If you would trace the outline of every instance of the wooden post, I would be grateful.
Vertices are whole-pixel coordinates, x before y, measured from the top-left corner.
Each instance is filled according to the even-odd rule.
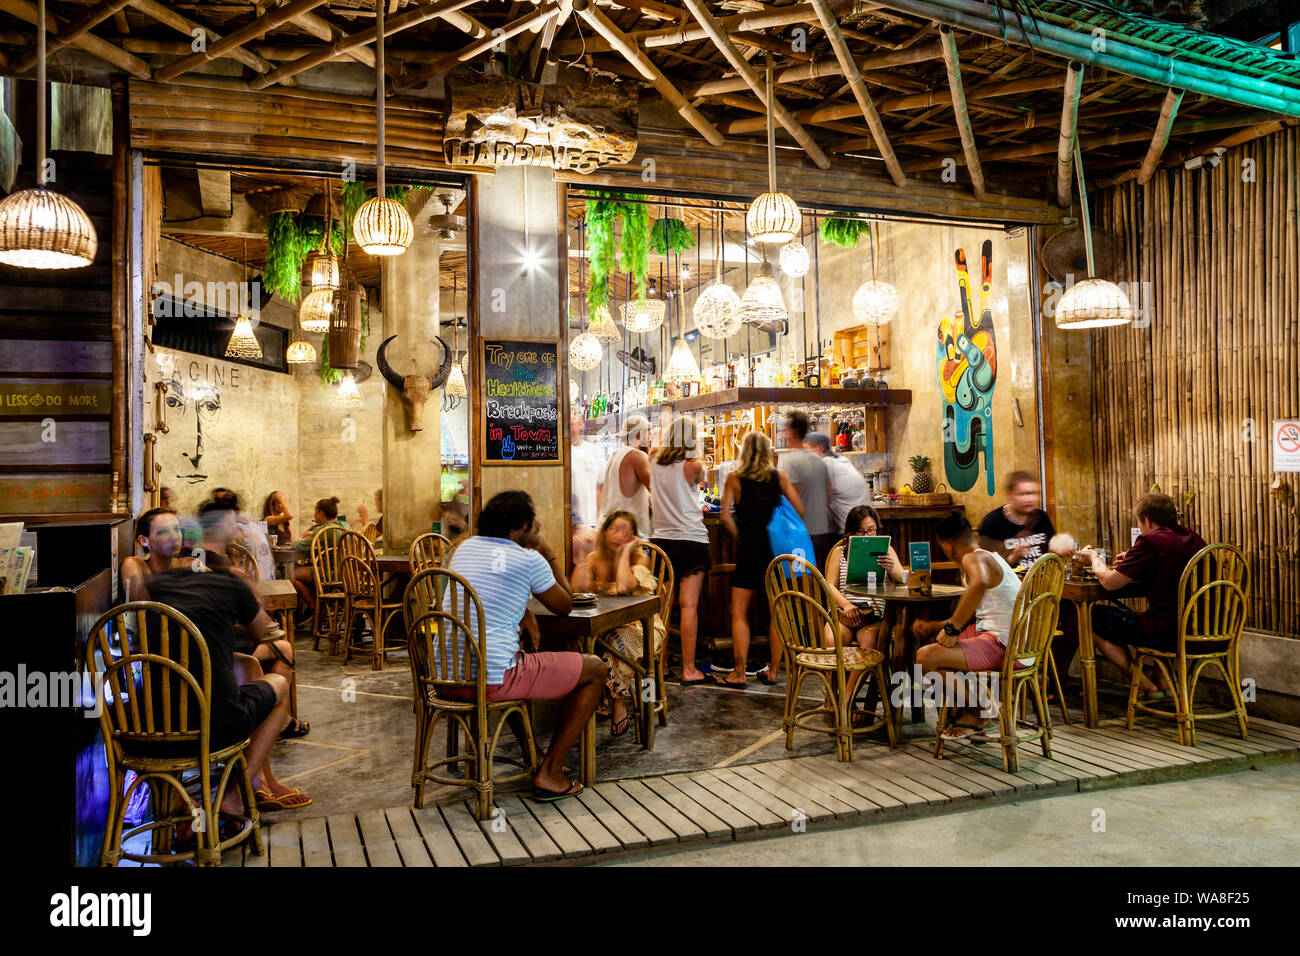
[[[1057,203],[1063,208],[1068,208],[1071,202],[1072,188],[1072,176],[1073,146],[1076,133],[1079,102],[1082,89],[1083,63],[1071,62],[1067,68],[1057,156]]]
[[[957,125],[975,197],[979,200],[985,199],[986,193],[982,168],[976,148],[971,121],[963,89],[955,35],[950,27],[944,25],[941,29],[941,42]]]
[[[1184,95],[1184,91],[1171,89],[1167,91],[1156,128],[1153,134],[1150,146],[1143,160],[1137,176],[1138,183],[1144,186],[1149,182],[1166,147],[1170,137],[1175,117]]]

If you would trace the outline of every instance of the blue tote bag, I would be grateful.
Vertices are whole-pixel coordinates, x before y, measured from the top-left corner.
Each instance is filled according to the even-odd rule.
[[[782,495],[767,526],[769,541],[774,556],[793,554],[813,563],[816,561],[812,539],[801,517],[786,497]],[[796,576],[802,575],[802,567],[794,567],[791,572]]]

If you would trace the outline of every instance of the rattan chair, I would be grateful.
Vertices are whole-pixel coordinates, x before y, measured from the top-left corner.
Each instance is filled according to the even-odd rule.
[[[422,808],[426,782],[474,788],[477,794],[476,807],[479,820],[491,819],[495,786],[532,777],[538,764],[528,702],[523,699],[488,701],[486,686],[486,624],[481,602],[473,587],[461,575],[437,567],[417,573],[408,584],[404,594],[409,658],[415,688],[417,725],[412,782],[415,808]],[[525,759],[494,755],[501,731],[512,714],[522,722]],[[430,763],[429,747],[437,722],[444,717],[465,736],[465,748],[458,745],[459,734],[448,733],[448,755]],[[492,765],[498,760],[520,767],[519,772],[494,778]],[[464,764],[463,776],[451,776],[440,772],[441,768]]]
[[[234,568],[247,576],[249,580],[255,583],[260,579],[260,570],[254,556],[250,550],[242,545],[233,542],[228,545],[226,555]]]
[[[883,657],[879,651],[844,645],[840,637],[838,609],[825,579],[812,563],[789,554],[775,557],[766,571],[766,592],[772,608],[772,622],[784,647],[787,662],[786,695],[783,723],[786,734],[786,750],[792,749],[796,727],[835,736],[838,761],[852,761],[854,736],[886,728],[891,748],[896,742]],[[853,696],[873,679],[876,683],[883,706],[883,716],[857,729],[852,725]],[[819,707],[801,711],[797,710],[801,686],[808,674],[816,674],[824,684],[826,701]],[[863,675],[852,695],[849,691],[849,676],[857,672]]]
[[[381,535],[375,522],[369,522],[364,525],[360,532],[367,541],[373,544]]]
[[[343,631],[344,635],[344,665],[348,664],[355,645],[350,635],[357,616],[361,615],[369,621],[372,633],[372,670],[382,670],[387,653],[399,647],[387,645],[385,638],[389,627],[402,613],[401,600],[389,601],[383,597],[382,581],[373,547],[361,534],[353,531],[347,531],[339,538],[338,549],[344,593]]]
[[[1048,554],[1038,558],[1024,575],[1012,612],[1013,621],[1020,606],[1043,593],[1054,593],[1059,602],[1063,593],[1066,571],[1065,563],[1059,556]],[[1050,679],[1053,684],[1064,723],[1070,723],[1066,701],[1050,643],[1044,666],[1039,670],[1045,701]],[[1052,729],[1049,709],[1047,719],[1047,728],[1049,735]],[[1063,633],[1058,629],[1053,629],[1053,639]],[[1022,698],[1022,713],[1028,702],[1028,698]]]
[[[312,624],[313,650],[319,650],[320,640],[328,636],[330,656],[336,655],[339,651],[345,598],[341,573],[341,561],[338,554],[338,542],[347,529],[340,525],[330,524],[318,528],[310,542],[310,555],[316,598],[315,616]]]
[[[430,532],[420,535],[412,541],[409,549],[410,571],[414,574],[427,569],[444,566],[452,547],[451,541],[442,535]]]
[[[1178,618],[1179,629],[1176,650],[1168,651],[1136,645],[1125,726],[1132,730],[1137,710],[1176,720],[1181,744],[1196,746],[1196,720],[1236,717],[1241,739],[1247,739],[1247,716],[1241,689],[1239,646],[1250,588],[1250,572],[1242,551],[1228,544],[1211,544],[1197,552],[1183,571],[1179,587]],[[1214,667],[1223,675],[1233,705],[1229,710],[1197,713],[1193,708],[1197,684],[1206,667]],[[1137,696],[1143,669],[1148,661],[1154,662],[1174,690],[1174,711],[1163,710],[1141,702]]]
[[[828,552],[823,571],[823,575],[827,582],[833,586],[838,587],[838,581],[832,581],[830,570],[833,559],[837,554],[841,556],[841,560],[846,560],[843,556],[850,536],[844,536]],[[879,626],[877,641],[878,647],[887,662],[892,660],[893,633],[891,629],[882,621]]]
[[[264,852],[253,786],[245,755],[247,738],[213,751],[210,739],[211,664],[206,642],[194,624],[177,610],[157,602],[131,602],[106,610],[90,628],[84,648],[83,666],[100,698],[100,726],[105,744],[109,781],[109,805],[101,861],[104,866],[116,866],[124,859],[141,863],[175,863],[191,861],[201,866],[220,866],[221,852],[251,837],[258,856]],[[222,841],[217,810],[233,778],[241,789],[246,810],[237,833]],[[124,832],[126,809],[139,787],[147,784],[153,809],[151,821]],[[195,835],[195,849],[177,851],[172,844],[172,827],[189,822]],[[124,847],[128,840],[147,831],[152,838],[148,853],[127,852]],[[186,772],[194,772],[197,793],[191,794],[182,781]],[[216,767],[221,767],[214,794],[210,781]],[[129,787],[125,784],[128,770],[137,774]],[[120,655],[114,655],[113,643],[119,642]]]
[[[1059,615],[1060,595],[1046,587],[1032,599],[1016,602],[1002,665],[997,670],[968,671],[967,689],[974,691],[969,675],[997,675],[996,696],[993,701],[997,714],[999,734],[975,733],[959,740],[966,744],[1001,743],[1004,771],[1017,774],[1019,767],[1017,744],[1038,739],[1044,756],[1050,758],[1049,726],[1042,673],[1044,656],[1050,656],[1050,646]],[[940,706],[936,736],[935,757],[942,759],[945,742],[952,743],[944,737],[949,709],[945,688],[944,703]],[[1027,692],[1033,702],[1037,719],[1034,725],[1017,719],[1023,697]],[[1044,555],[1035,564],[1060,560],[1056,555]]]

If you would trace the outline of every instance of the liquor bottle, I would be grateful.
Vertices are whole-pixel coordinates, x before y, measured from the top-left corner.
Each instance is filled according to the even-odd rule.
[[[734,361],[728,363],[726,375],[726,388],[731,389],[736,387],[736,374]]]

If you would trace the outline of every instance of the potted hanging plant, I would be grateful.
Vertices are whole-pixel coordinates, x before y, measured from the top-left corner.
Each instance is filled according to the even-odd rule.
[[[852,218],[829,217],[822,220],[819,227],[819,232],[822,242],[826,244],[832,244],[845,248],[852,248],[856,246],[864,234],[869,235],[870,231],[869,223],[864,220]]]
[[[645,300],[650,236],[647,205],[643,202],[624,202],[607,193],[596,193],[598,198],[586,200],[585,216],[590,273],[587,297],[589,313],[601,306],[607,306],[609,297],[608,278],[616,264],[633,276],[638,299]],[[645,200],[642,195],[627,195],[627,200]],[[621,233],[616,240],[616,226],[621,220]]]
[[[662,217],[655,221],[650,232],[649,249],[659,255],[679,254],[694,247],[696,239],[682,219]]]

